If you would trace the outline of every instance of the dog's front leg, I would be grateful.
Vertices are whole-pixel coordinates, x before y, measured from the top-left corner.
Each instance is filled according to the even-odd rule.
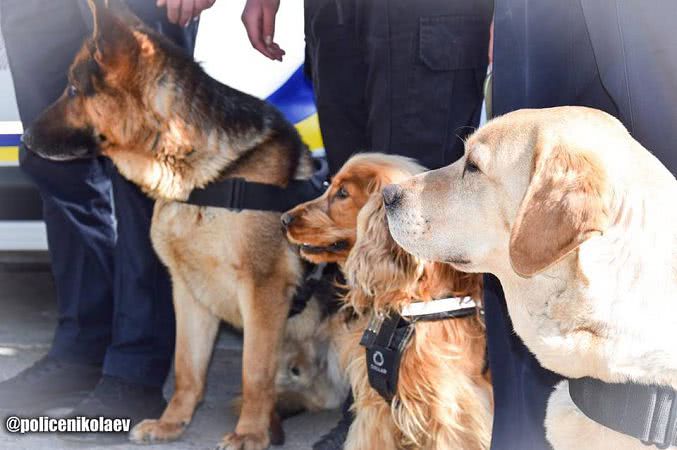
[[[277,354],[282,337],[289,310],[289,301],[286,286],[287,280],[279,276],[274,276],[267,280],[258,280],[247,286],[243,284],[240,299],[240,305],[243,317],[244,335],[242,384],[243,400],[240,416],[234,433],[228,433],[218,447],[223,450],[262,450],[270,445],[269,431],[276,397],[274,382],[277,366]]]
[[[147,419],[135,426],[130,433],[130,439],[137,443],[150,443],[175,440],[181,435],[189,423],[198,404],[202,399],[205,386],[206,372],[220,320],[194,298],[179,276],[173,276],[173,290],[176,321],[175,372],[175,388],[174,393],[166,409],[159,420]]]

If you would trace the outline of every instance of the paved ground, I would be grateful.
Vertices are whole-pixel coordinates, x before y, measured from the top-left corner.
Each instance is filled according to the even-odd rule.
[[[46,353],[55,324],[56,318],[53,286],[49,272],[45,271],[44,265],[7,265],[0,254],[0,381],[11,377]],[[240,384],[240,368],[241,346],[240,338],[224,329],[220,336],[210,370],[206,400],[198,411],[193,423],[180,441],[172,444],[139,447],[132,444],[105,448],[113,450],[124,449],[164,449],[168,450],[189,449],[211,449],[219,442],[223,434],[234,427],[236,419],[229,407],[230,400],[237,394]],[[276,448],[293,450],[310,449],[311,444],[338,420],[338,413],[330,411],[325,413],[298,416],[285,422],[286,446]],[[19,449],[23,450],[42,449],[56,450],[82,447],[74,447],[52,435],[34,436],[17,436],[9,434],[4,430],[4,420],[0,428],[0,449]],[[171,392],[173,383],[171,377],[165,388],[167,399]]]

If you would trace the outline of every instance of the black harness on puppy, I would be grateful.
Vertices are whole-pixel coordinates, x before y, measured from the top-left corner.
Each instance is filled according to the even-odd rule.
[[[228,209],[238,212],[245,210],[252,210],[278,212],[285,212],[304,202],[317,198],[324,192],[329,174],[328,163],[323,159],[313,158],[317,165],[317,169],[311,178],[306,180],[292,180],[285,188],[275,185],[249,181],[243,178],[226,178],[222,180],[213,182],[202,188],[194,189],[185,203],[206,207],[215,207]]]
[[[606,383],[597,379],[587,377],[568,380],[570,396],[576,406],[590,419],[606,427],[616,431],[636,438],[646,445],[664,449],[673,446],[677,446],[677,393],[674,388],[664,386],[646,385],[631,383]]]
[[[321,309],[321,316],[325,317],[334,313],[339,310],[342,303],[342,299],[344,294],[338,286],[344,284],[343,276],[337,264],[332,264],[324,263],[316,265],[307,263],[303,284],[299,286],[293,299],[289,314],[290,318],[303,312],[311,298],[315,297],[318,301]]]
[[[400,364],[403,353],[415,332],[414,324],[419,321],[436,321],[466,317],[477,313],[477,304],[469,297],[463,298],[451,298],[411,304],[403,310],[401,315],[394,312],[387,316],[375,312],[359,343],[366,348],[366,360],[370,385],[388,402],[391,402],[397,392]]]

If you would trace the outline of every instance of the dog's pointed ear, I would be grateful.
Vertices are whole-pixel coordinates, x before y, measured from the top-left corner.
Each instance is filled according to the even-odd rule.
[[[93,15],[93,35],[92,39],[93,45],[93,57],[100,66],[129,70],[136,64],[140,50],[140,46],[134,34],[132,27],[106,4],[102,6],[101,1],[87,0]]]
[[[416,258],[403,250],[394,240],[389,233],[385,208],[380,193],[371,194],[369,199],[358,215],[357,222],[357,240],[348,257],[345,267],[346,276],[350,287],[359,289],[365,294],[371,296],[378,295],[391,291],[401,291],[405,289],[418,279],[422,266]]]
[[[605,173],[600,163],[589,153],[560,144],[537,143],[531,179],[511,231],[510,244],[510,258],[513,269],[522,276],[532,276],[548,268],[575,250],[588,239],[603,232],[608,226],[608,186]]]

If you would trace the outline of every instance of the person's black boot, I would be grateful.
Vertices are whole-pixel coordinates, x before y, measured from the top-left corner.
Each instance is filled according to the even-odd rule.
[[[150,418],[155,419],[160,417],[166,405],[161,388],[147,386],[129,382],[120,378],[104,375],[99,383],[86,399],[74,408],[69,417],[81,417],[96,418],[100,417],[111,418],[123,418],[130,419],[130,429],[143,420]],[[128,442],[128,431],[118,433],[67,433],[59,434],[60,438],[70,441],[75,441],[89,446],[98,445],[114,445]]]
[[[342,450],[347,439],[349,429],[353,421],[353,415],[350,409],[353,403],[353,398],[352,393],[344,403],[342,409],[343,414],[338,424],[327,433],[320,438],[312,447],[313,450]]]
[[[32,365],[15,376],[0,383],[0,412],[17,415],[28,416],[40,415],[53,410],[71,409],[86,397],[94,388],[101,377],[101,367],[67,362],[49,356],[45,356]]]

